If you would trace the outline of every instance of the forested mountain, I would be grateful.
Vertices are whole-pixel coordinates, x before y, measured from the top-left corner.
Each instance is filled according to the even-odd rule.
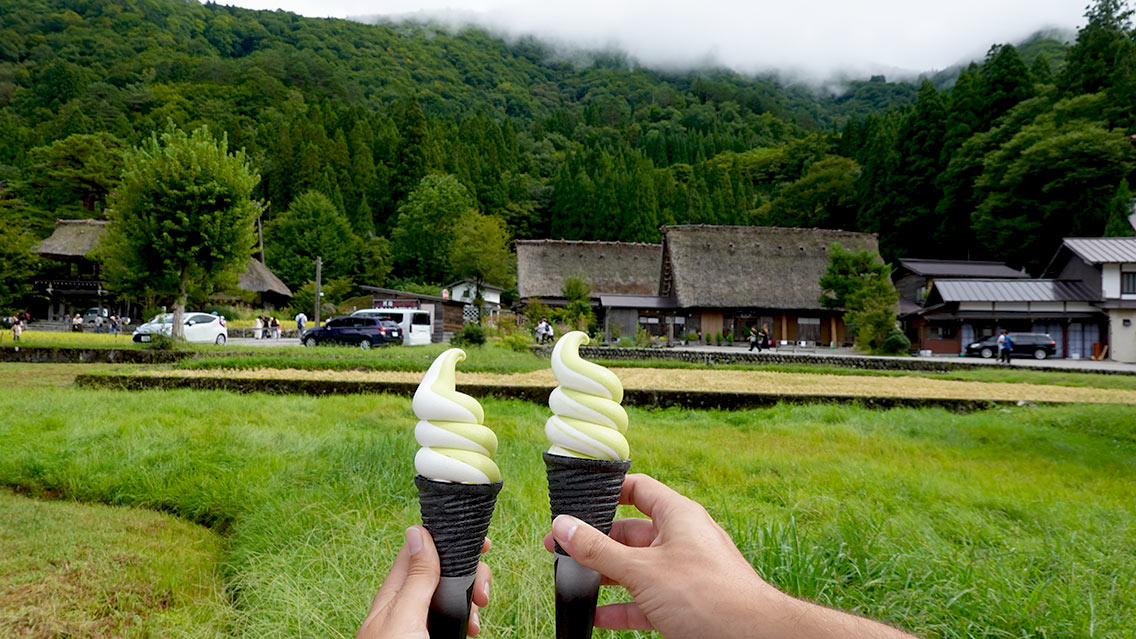
[[[171,122],[184,129],[207,125],[247,152],[262,176],[256,194],[263,202],[269,266],[295,264],[280,274],[294,288],[309,279],[308,258],[322,253],[326,278],[379,284],[385,276],[433,282],[456,275],[446,260],[431,262],[422,253],[425,237],[436,255],[446,250],[458,228],[502,227],[511,237],[654,241],[666,223],[765,224],[832,227],[879,232],[885,255],[1002,257],[1032,267],[1062,233],[1099,234],[1124,205],[1134,160],[1126,135],[1136,130],[1132,109],[1133,32],[1123,2],[1100,0],[1063,66],[1055,42],[1028,67],[1012,46],[995,46],[986,60],[963,71],[949,90],[874,79],[853,83],[836,98],[718,69],[678,74],[645,70],[617,53],[583,53],[569,60],[531,38],[508,43],[473,28],[455,33],[426,23],[365,24],[201,4],[193,0],[0,0],[0,258],[5,282],[27,279],[26,248],[48,233],[56,217],[102,217],[121,170],[123,151]],[[489,216],[464,227],[465,216]]]

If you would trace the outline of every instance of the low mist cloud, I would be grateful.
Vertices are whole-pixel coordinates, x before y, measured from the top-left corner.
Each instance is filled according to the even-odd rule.
[[[318,2],[298,0],[238,0],[231,4],[256,9],[283,9],[314,17],[370,17],[430,19],[452,24],[475,24],[506,36],[533,35],[560,45],[588,48],[620,48],[646,66],[681,69],[720,63],[743,73],[778,72],[817,81],[843,74],[861,76],[871,73],[915,73],[938,70],[967,60],[980,59],[991,44],[1017,42],[1042,29],[1072,31],[1083,23],[1084,0],[957,0],[952,3],[921,0],[803,0],[799,2],[704,0],[696,2],[667,0],[575,0],[571,2],[529,2],[513,0],[480,0],[456,4],[451,0],[326,0]]]

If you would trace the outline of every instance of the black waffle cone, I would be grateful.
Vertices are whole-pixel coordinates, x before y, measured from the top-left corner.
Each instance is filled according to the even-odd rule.
[[[501,482],[486,484],[466,484],[443,482],[416,475],[415,482],[419,492],[419,499],[423,525],[431,534],[439,555],[442,577],[455,577],[469,575],[476,572],[482,546],[488,530],[498,494],[502,486]]]
[[[553,519],[558,515],[563,514],[574,516],[606,534],[610,532],[614,519],[625,476],[630,466],[630,461],[611,461],[569,457],[543,452],[543,458],[546,464],[551,514]],[[567,554],[556,544],[556,552]]]

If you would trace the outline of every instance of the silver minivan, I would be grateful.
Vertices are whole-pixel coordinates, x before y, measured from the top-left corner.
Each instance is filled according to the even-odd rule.
[[[390,308],[357,309],[352,315],[361,315],[385,319],[396,322],[403,331],[403,345],[413,346],[431,344],[432,330],[430,312],[418,309]]]

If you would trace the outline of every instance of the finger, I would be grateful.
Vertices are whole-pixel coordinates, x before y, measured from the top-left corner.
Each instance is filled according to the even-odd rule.
[[[491,541],[487,536],[484,540],[482,548],[480,552],[483,554],[487,553],[490,549],[492,545]]]
[[[633,603],[622,603],[597,607],[593,624],[597,627],[615,630],[653,630],[654,628],[650,621],[637,605]]]
[[[626,578],[634,567],[632,554],[637,549],[630,549],[610,538],[586,523],[570,515],[560,515],[553,521],[552,532],[555,539],[564,550],[579,563],[621,583],[627,584]]]
[[[636,518],[627,518],[615,521],[609,536],[616,541],[630,547],[645,547],[650,546],[657,536],[657,529],[651,520]]]
[[[555,541],[553,536],[551,531],[544,536],[543,542],[545,549],[549,552],[554,552],[554,545]]]
[[[476,637],[480,631],[479,607],[474,603],[471,607],[467,628],[467,636]]]
[[[660,526],[664,525],[667,517],[677,509],[684,507],[689,501],[683,496],[659,481],[647,475],[641,474],[629,474],[625,479],[620,498],[620,504],[633,505],[641,512],[655,520]]]
[[[440,564],[436,549],[428,531],[421,526],[412,526],[406,530],[409,562],[406,576],[396,597],[391,603],[391,615],[388,621],[393,628],[425,628],[427,613],[431,599],[439,581],[440,575]]]
[[[491,571],[488,565],[484,562],[479,562],[473,587],[472,600],[477,606],[484,607],[489,604],[489,599],[491,576]]]

